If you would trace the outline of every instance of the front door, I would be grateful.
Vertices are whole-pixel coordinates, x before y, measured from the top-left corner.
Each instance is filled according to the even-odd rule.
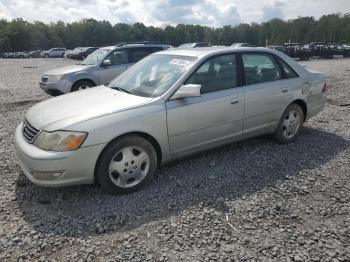
[[[106,84],[125,71],[128,67],[128,53],[126,49],[118,49],[120,50],[115,50],[108,55],[105,59],[110,61],[111,65],[106,66],[102,64],[101,64],[99,72],[99,79],[101,84]]]
[[[244,97],[243,88],[238,86],[236,56],[233,54],[226,54],[210,58],[199,67],[188,79],[184,84],[201,84],[201,96],[174,100],[169,100],[166,104],[169,142],[171,154],[174,156],[193,152],[239,139],[241,137],[243,126],[244,102]]]

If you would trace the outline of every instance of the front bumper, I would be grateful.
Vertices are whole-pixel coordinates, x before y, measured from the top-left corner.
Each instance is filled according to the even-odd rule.
[[[44,82],[40,81],[39,84],[40,88],[46,93],[50,95],[56,96],[62,94],[71,92],[72,82],[64,79],[65,80],[62,80],[54,82]]]
[[[24,139],[22,131],[23,129],[23,122],[16,128],[15,139],[17,156],[21,163],[21,168],[28,179],[35,184],[40,186],[51,187],[67,186],[83,184],[90,184],[94,182],[94,172],[96,163],[99,156],[105,146],[105,144],[83,147],[77,150],[68,152],[50,152],[42,150],[31,144],[27,143]],[[53,179],[39,179],[37,174],[44,174],[47,173],[60,173],[60,175]]]

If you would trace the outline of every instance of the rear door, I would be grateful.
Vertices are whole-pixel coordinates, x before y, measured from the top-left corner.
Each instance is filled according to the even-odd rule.
[[[112,65],[106,66],[102,64],[101,65],[99,69],[99,79],[101,84],[106,84],[108,83],[123,72],[128,68],[128,53],[127,49],[118,49],[113,51],[104,59],[110,61]]]
[[[261,52],[248,52],[246,53],[242,53],[242,64],[243,74],[245,81],[244,91],[245,93],[245,114],[243,136],[245,137],[254,136],[268,132],[273,131],[281,116],[282,112],[291,99],[290,87],[291,88],[289,79],[285,79],[283,71],[273,54]]]
[[[164,49],[161,48],[148,46],[144,46],[146,47],[141,47],[129,48],[128,51],[128,55],[129,59],[128,60],[129,64],[133,64],[139,61],[150,54]]]
[[[193,152],[239,139],[242,135],[244,106],[244,99],[243,88],[239,86],[238,73],[235,54],[226,54],[210,58],[201,65],[188,79],[184,84],[201,84],[201,96],[174,100],[170,100],[166,103],[169,141],[171,152],[174,156]]]

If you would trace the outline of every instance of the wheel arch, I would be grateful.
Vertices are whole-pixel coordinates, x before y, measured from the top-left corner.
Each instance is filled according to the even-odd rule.
[[[100,161],[102,155],[106,150],[109,146],[117,140],[127,136],[134,135],[140,136],[141,137],[150,142],[155,149],[156,150],[157,158],[157,166],[159,167],[162,162],[162,151],[159,142],[151,135],[145,132],[141,131],[134,131],[130,132],[119,135],[107,143],[103,149],[100,153],[96,162],[94,172],[94,179],[96,182],[96,174]]]
[[[89,78],[81,77],[83,78],[80,78],[74,81],[71,87],[71,89],[78,83],[83,81],[87,81],[91,83],[95,86],[97,86],[96,82],[93,80]]]
[[[290,106],[291,104],[295,104],[299,105],[302,109],[304,115],[304,119],[303,121],[305,122],[307,118],[307,116],[308,110],[307,105],[305,101],[301,99],[297,99],[293,101],[287,106]]]

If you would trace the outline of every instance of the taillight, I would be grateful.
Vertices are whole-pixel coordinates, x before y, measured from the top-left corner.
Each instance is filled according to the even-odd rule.
[[[328,91],[328,86],[326,81],[325,81],[322,88],[322,92],[325,93]]]

